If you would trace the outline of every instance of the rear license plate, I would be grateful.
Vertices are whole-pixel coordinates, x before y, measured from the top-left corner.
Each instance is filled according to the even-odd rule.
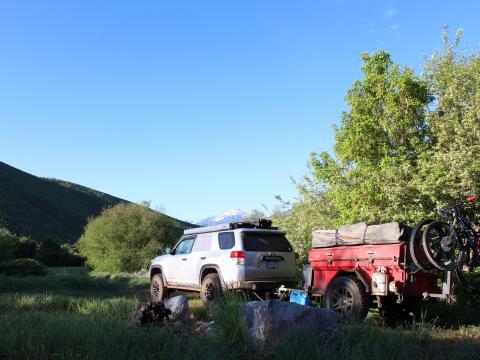
[[[276,261],[268,261],[266,262],[267,266],[267,269],[278,269],[279,267],[279,263]]]

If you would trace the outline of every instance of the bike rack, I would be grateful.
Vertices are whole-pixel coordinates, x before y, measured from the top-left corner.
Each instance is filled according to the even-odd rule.
[[[440,293],[433,293],[423,292],[422,294],[424,298],[424,299],[431,298],[449,299],[452,295],[452,288],[451,271],[447,271],[446,274],[446,279],[447,280],[442,283],[442,292]]]

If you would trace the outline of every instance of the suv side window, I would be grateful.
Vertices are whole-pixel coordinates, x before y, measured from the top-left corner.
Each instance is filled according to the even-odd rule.
[[[193,244],[192,252],[207,251],[211,250],[212,240],[212,236],[211,232],[206,234],[201,234],[197,235],[194,245]]]
[[[195,239],[194,237],[189,237],[191,238],[186,238],[181,241],[175,249],[174,255],[187,254],[188,254],[191,252]]]
[[[219,233],[218,236],[219,247],[221,250],[230,249],[235,245],[235,240],[234,233],[232,232],[222,232],[224,233]]]

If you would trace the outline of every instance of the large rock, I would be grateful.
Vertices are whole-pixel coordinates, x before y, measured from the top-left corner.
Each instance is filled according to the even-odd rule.
[[[165,308],[171,311],[170,319],[174,321],[188,322],[190,318],[190,310],[187,298],[183,295],[179,295],[165,300],[164,303]]]
[[[246,303],[242,306],[242,314],[244,318],[250,338],[254,345],[259,346],[268,346],[275,345],[279,339],[297,330],[305,331],[306,337],[309,334],[322,334],[326,336],[333,336],[337,329],[340,322],[340,318],[333,310],[322,308],[315,308],[288,302],[276,300],[269,300],[267,301],[254,301]]]

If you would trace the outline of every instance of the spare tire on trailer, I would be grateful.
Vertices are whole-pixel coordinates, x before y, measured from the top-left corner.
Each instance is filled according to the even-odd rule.
[[[367,315],[370,305],[370,297],[361,281],[353,277],[341,276],[332,280],[326,288],[325,297],[325,306],[335,311],[344,318],[353,318],[364,319]]]

